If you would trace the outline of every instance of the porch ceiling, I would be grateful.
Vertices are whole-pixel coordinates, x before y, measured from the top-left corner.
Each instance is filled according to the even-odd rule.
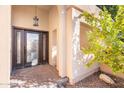
[[[54,5],[36,5],[37,7],[43,10],[49,11],[53,6],[56,6]],[[32,6],[36,6],[34,5],[12,5],[12,7],[16,6],[14,7],[19,6],[29,6],[27,7]]]
[[[38,7],[44,10],[48,11],[55,5],[38,5]]]

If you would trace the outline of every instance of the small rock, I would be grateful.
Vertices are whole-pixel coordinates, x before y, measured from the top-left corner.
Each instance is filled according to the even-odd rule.
[[[110,77],[105,74],[100,74],[99,77],[100,79],[109,84],[115,84],[115,83]]]
[[[61,88],[65,87],[69,80],[69,78],[68,77],[64,77],[60,79],[57,81],[57,87]]]

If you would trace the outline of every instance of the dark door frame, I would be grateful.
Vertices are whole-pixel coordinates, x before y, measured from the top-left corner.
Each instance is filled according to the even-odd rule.
[[[23,30],[21,33],[21,38],[24,40],[21,40],[21,47],[24,47],[24,49],[21,49],[21,53],[22,59],[21,60],[23,61],[21,62],[23,66],[24,65],[26,64],[26,52],[25,54],[26,50],[26,45],[25,47],[26,43],[26,33],[38,33],[39,35],[39,45],[38,43],[39,47],[39,54],[38,61],[38,65],[43,64],[49,63],[49,54],[48,56],[49,50],[49,32],[47,31],[38,30],[25,28],[21,27],[12,26],[12,69],[16,69],[15,68],[17,65],[17,61],[16,63],[17,59],[17,48],[16,50],[17,46],[17,45],[16,41],[17,43],[16,39],[17,41],[16,33],[16,29],[19,30]],[[46,59],[44,62],[43,57],[43,45],[42,47],[43,43],[43,34],[46,34],[47,38],[46,39],[46,44],[47,42],[46,47],[46,51],[45,49],[46,53]]]

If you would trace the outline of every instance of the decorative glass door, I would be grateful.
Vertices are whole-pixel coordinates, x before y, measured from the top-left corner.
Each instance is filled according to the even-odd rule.
[[[13,32],[14,32],[13,35],[12,39],[13,43],[12,46],[13,44],[12,56],[13,54],[12,58],[13,62],[13,68],[17,69],[18,68],[22,68],[26,67],[35,66],[40,64],[44,64],[48,63],[48,32],[37,31],[21,29],[15,28]]]
[[[26,66],[33,66],[38,65],[39,53],[39,33],[33,33],[27,32],[26,35],[27,39],[26,37]]]

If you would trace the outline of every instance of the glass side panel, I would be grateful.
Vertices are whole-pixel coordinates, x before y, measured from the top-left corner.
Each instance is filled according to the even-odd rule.
[[[38,58],[39,52],[38,54],[39,49],[39,45],[38,47],[39,41],[39,34],[35,33],[27,33],[27,51],[26,49],[27,53],[27,61],[26,62],[33,66],[38,64]]]
[[[17,64],[21,64],[21,32],[17,32]]]
[[[46,34],[43,34],[43,60],[46,60]]]

